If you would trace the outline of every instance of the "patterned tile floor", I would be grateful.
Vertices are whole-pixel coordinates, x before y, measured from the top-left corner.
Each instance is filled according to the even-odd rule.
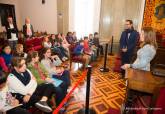
[[[98,114],[106,114],[110,106],[111,107],[116,108],[120,108],[121,105],[124,100],[125,96],[125,84],[123,80],[119,79],[120,75],[119,73],[113,72],[113,71],[115,56],[108,56],[107,61],[107,67],[111,70],[107,73],[103,73],[99,71],[99,68],[103,66],[103,57],[99,58],[99,60],[93,64],[92,71],[91,80],[91,84],[90,103],[90,107],[95,109]],[[85,105],[86,86],[86,82],[87,81],[83,80],[78,87],[74,92],[71,97],[69,101],[69,105],[67,109],[66,114],[76,114],[78,110],[84,107]],[[81,77],[82,72],[77,70],[76,69],[76,63],[73,68],[71,74],[72,86],[74,85],[77,80]]]

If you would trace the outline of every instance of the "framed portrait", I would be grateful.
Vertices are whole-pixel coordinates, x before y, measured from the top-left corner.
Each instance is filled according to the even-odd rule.
[[[152,17],[152,25],[155,29],[160,30],[164,29],[165,27],[165,0],[158,0],[160,1],[157,0],[157,2],[155,2],[154,11],[154,15]]]
[[[150,26],[154,28],[158,32],[165,34],[165,0],[146,0],[146,1],[143,19],[143,26]]]
[[[159,5],[155,7],[155,17],[159,20],[164,19],[165,17],[165,4],[161,3],[163,4],[159,4]]]

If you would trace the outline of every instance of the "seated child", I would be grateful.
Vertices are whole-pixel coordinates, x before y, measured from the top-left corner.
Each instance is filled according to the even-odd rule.
[[[11,60],[13,57],[13,55],[11,53],[11,47],[8,45],[4,45],[2,49],[2,54],[0,56],[4,59],[5,63],[9,70],[11,69]]]
[[[84,41],[82,40],[79,41],[81,42],[77,45],[73,51],[73,53],[77,56],[79,56],[83,58],[85,62],[85,65],[84,63],[83,68],[87,67],[90,61],[90,56],[89,55],[84,53]]]
[[[38,84],[47,83],[51,83],[55,86],[56,96],[55,94],[56,100],[55,98],[56,102],[57,107],[61,102],[65,96],[67,92],[67,88],[65,86],[66,84],[60,80],[56,79],[56,80],[50,76],[48,72],[43,65],[39,62],[39,58],[38,53],[37,51],[33,51],[29,53],[28,54],[27,61],[29,70],[30,70],[35,77],[38,83]]]
[[[92,47],[89,46],[89,42],[88,37],[84,37],[84,53],[90,55],[91,57],[92,62],[93,61],[96,60],[97,52],[97,50],[96,50]]]
[[[42,51],[41,60],[41,64],[45,67],[49,74],[50,75],[52,76],[53,74],[53,78],[59,79],[66,83],[68,89],[68,86],[70,86],[70,72],[68,70],[64,70],[64,69],[63,67],[59,67],[61,66],[61,61],[60,63],[57,57],[58,56],[51,56],[51,52],[50,48],[44,48]]]
[[[16,50],[13,54],[14,57],[22,57],[26,59],[27,57],[27,53],[23,52],[24,50],[23,45],[21,44],[16,44]]]

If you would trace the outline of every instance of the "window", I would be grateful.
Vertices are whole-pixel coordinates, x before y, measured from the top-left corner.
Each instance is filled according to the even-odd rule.
[[[69,26],[70,31],[76,31],[78,39],[85,37],[83,36],[87,36],[91,33],[98,32],[99,28],[100,9],[101,1],[102,0],[70,0],[70,7],[69,5],[70,9]]]

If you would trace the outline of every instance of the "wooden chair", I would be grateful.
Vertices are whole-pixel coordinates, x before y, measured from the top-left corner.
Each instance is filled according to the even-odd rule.
[[[145,109],[150,109],[148,110],[143,110],[143,112],[139,110],[140,111],[136,111],[137,114],[165,114],[165,96],[164,98],[165,92],[165,85],[159,85],[159,86],[155,88],[155,91],[152,97],[148,96],[138,97],[138,100],[137,101],[139,106],[140,106]],[[154,109],[151,109],[152,108]]]
[[[165,84],[165,79],[164,77],[160,77],[154,76],[151,72],[147,71],[145,71],[134,69],[127,69],[126,72],[126,78],[129,82],[129,91],[127,97],[128,95],[128,100],[126,100],[127,107],[130,107],[134,109],[138,109],[138,110],[130,110],[135,112],[135,114],[147,114],[148,112],[148,110],[139,110],[140,107],[140,109],[146,109],[145,107],[150,106],[152,99],[151,101],[152,95],[153,97],[156,93],[160,93],[158,92],[156,92],[155,89],[158,90],[157,88],[160,88],[160,85],[164,86]],[[144,99],[144,103],[146,103],[146,104],[144,108],[143,107],[142,102],[142,98]],[[129,109],[128,111],[130,111]],[[128,114],[130,114],[129,112]]]
[[[151,62],[151,69],[153,65],[154,66],[156,64],[161,64],[165,65],[164,56],[165,58],[165,48],[158,48],[156,54],[154,58]]]
[[[25,45],[26,51],[27,52],[34,50],[37,51],[41,49],[42,49],[42,42],[43,38],[41,38],[35,37],[37,38],[30,39],[25,41]]]

